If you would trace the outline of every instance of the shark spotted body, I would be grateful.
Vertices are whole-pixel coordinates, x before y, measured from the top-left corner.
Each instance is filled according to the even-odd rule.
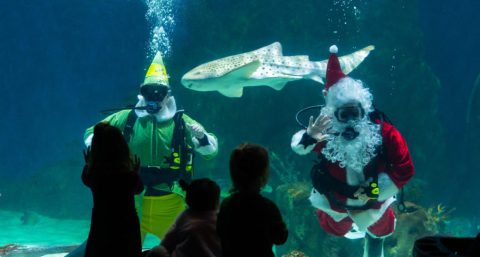
[[[217,91],[228,97],[242,97],[244,87],[264,86],[268,86],[276,90],[281,90],[288,82],[303,79],[310,79],[323,84],[323,78],[325,78],[328,60],[314,62],[310,61],[308,55],[288,56],[283,56],[282,51],[282,45],[278,42],[269,45],[253,51],[226,57],[199,65],[185,74],[182,78],[181,83],[187,88],[197,91]],[[349,73],[359,65],[375,47],[368,46],[351,54],[339,58],[340,64],[345,74]]]

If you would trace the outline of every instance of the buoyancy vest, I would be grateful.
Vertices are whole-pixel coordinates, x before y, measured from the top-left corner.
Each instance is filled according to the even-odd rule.
[[[370,161],[371,165],[366,165],[365,176],[369,186],[364,188],[366,194],[373,199],[362,206],[350,206],[337,199],[333,192],[338,193],[348,198],[355,199],[354,193],[361,187],[349,185],[345,182],[339,180],[330,174],[327,167],[329,161],[320,154],[318,155],[318,159],[312,168],[310,174],[314,189],[323,194],[332,202],[338,206],[348,210],[365,210],[370,208],[378,202],[376,200],[380,192],[378,185],[378,171],[377,171],[379,159],[386,161],[382,145],[379,145],[376,150],[377,155]],[[382,131],[384,121],[390,122],[389,121],[388,117],[382,112],[376,109],[373,112],[369,113],[369,119],[376,124],[378,120],[381,127],[379,131]]]
[[[171,188],[174,182],[182,179],[188,182],[193,178],[193,168],[194,152],[192,147],[187,144],[185,122],[182,118],[184,111],[179,109],[173,118],[174,122],[174,128],[171,145],[171,154],[167,157],[165,161],[168,165],[168,168],[148,167],[141,167],[140,176],[142,178],[142,182],[147,186],[147,192],[149,186],[153,186],[162,183],[167,183]],[[129,112],[123,131],[124,137],[128,143],[134,131],[133,127],[138,118],[137,113],[133,110]]]

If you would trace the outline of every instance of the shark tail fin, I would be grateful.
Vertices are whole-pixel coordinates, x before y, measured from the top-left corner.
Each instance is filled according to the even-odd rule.
[[[344,56],[340,57],[339,60],[342,70],[345,74],[349,73],[359,66],[363,61],[375,47],[372,45],[370,45],[366,47],[351,54]]]
[[[368,46],[351,54],[339,57],[339,60],[342,71],[346,74],[348,74],[360,65],[363,61],[375,47],[372,45]],[[321,78],[325,78],[327,69],[328,59],[321,61],[313,62],[315,67],[318,74],[315,75]],[[318,80],[314,78],[315,76],[311,76],[311,79],[323,83]]]

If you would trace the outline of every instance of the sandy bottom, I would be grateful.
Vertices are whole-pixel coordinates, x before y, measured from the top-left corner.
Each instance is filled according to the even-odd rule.
[[[58,247],[58,249],[67,246],[70,248],[79,245],[87,239],[89,231],[90,220],[56,219],[51,218],[32,213],[28,214],[28,217],[22,221],[24,213],[7,211],[0,211],[0,247],[10,244],[18,245],[24,249],[53,248]],[[144,248],[150,248],[158,244],[159,240],[155,236],[148,235],[144,243]],[[57,253],[49,256],[59,257],[66,255],[66,253]],[[15,256],[13,252],[10,254],[0,256]],[[43,254],[30,256],[47,256]]]

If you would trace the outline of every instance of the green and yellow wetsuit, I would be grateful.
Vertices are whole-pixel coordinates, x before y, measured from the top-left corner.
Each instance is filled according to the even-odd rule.
[[[144,117],[138,117],[133,126],[131,135],[128,142],[131,152],[139,157],[141,162],[142,167],[154,166],[160,168],[169,168],[170,164],[167,159],[171,157],[173,148],[172,143],[175,125],[173,118],[163,122],[158,122],[154,116],[149,115]],[[141,226],[142,243],[147,233],[152,233],[161,239],[164,235],[179,213],[184,210],[183,192],[175,181],[172,186],[167,183],[160,183],[150,187],[151,191],[165,193],[149,195],[148,191],[136,198],[137,213],[139,214]],[[216,146],[206,151],[202,151],[202,148],[211,147],[199,145],[198,140],[194,139],[189,130],[185,130],[185,143],[206,159],[210,159],[216,156],[218,150]],[[124,130],[129,113],[133,110],[122,110],[107,117],[102,121],[119,128],[120,130]],[[186,125],[201,125],[184,113],[182,119]],[[93,133],[94,125],[86,130],[84,138],[87,143]],[[211,141],[216,141],[216,137],[210,133],[206,133],[206,137]]]

